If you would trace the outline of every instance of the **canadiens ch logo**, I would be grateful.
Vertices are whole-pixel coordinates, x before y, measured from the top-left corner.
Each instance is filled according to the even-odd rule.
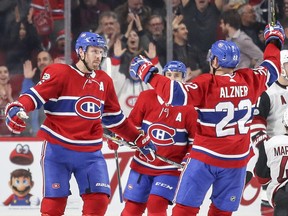
[[[90,119],[92,120],[99,119],[101,116],[101,104],[100,100],[94,97],[90,96],[85,96],[78,99],[75,105],[75,110],[77,114],[78,115],[86,119]]]
[[[173,128],[169,127],[165,125],[159,124],[155,123],[157,124],[154,124],[150,125],[147,131],[149,136],[150,136],[151,141],[157,145],[164,146],[169,145],[173,145],[175,142],[173,138],[173,137],[176,133],[176,130]]]

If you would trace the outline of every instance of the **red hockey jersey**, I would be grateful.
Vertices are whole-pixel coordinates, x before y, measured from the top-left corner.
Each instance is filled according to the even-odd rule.
[[[40,108],[44,104],[44,111],[47,117],[45,120],[38,133],[39,136],[52,143],[56,143],[73,150],[82,151],[95,151],[101,149],[102,145],[102,137],[103,133],[102,124],[116,133],[120,135],[128,141],[134,141],[139,134],[136,128],[131,124],[129,124],[126,118],[121,111],[111,78],[103,71],[99,70],[95,71],[89,76],[86,75],[70,65],[60,64],[52,64],[45,68],[42,78],[40,82],[22,95],[19,100],[24,106],[26,111],[30,111],[36,108]],[[122,132],[127,130],[131,132],[128,134]]]
[[[193,142],[196,126],[197,113],[192,106],[177,106],[175,107],[165,104],[161,98],[157,96],[154,90],[147,90],[140,93],[135,105],[129,116],[129,120],[131,120],[138,129],[141,129],[150,136],[151,140],[157,148],[157,154],[158,154],[178,163],[182,162],[183,158],[190,149]],[[143,174],[153,175],[153,176],[165,174],[174,175],[179,175],[180,173],[175,166],[166,163],[156,158],[156,160],[148,163],[139,156],[139,151],[136,151],[130,166],[133,170]]]
[[[232,75],[220,75],[204,74],[194,79],[192,83],[185,84],[173,81],[165,77],[155,74],[149,83],[153,86],[157,93],[167,102],[173,105],[183,105],[192,104],[197,109],[199,126],[196,133],[193,146],[190,155],[190,157],[200,160],[208,164],[221,167],[233,168],[242,167],[246,165],[252,155],[252,149],[250,145],[250,127],[254,109],[257,99],[264,90],[270,85],[277,80],[280,72],[280,51],[274,44],[268,44],[264,53],[264,61],[258,68],[252,69],[248,68],[236,70]]]

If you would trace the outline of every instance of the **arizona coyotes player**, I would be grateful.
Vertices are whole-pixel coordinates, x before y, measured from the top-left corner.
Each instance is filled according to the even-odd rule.
[[[282,125],[281,120],[284,112],[288,106],[288,50],[283,50],[280,52],[281,62],[281,74],[278,80],[269,87],[261,96],[258,101],[256,108],[255,108],[253,121],[251,127],[251,134],[252,140],[254,144],[260,151],[264,151],[262,147],[260,147],[268,138],[277,135],[285,133],[285,129]],[[273,216],[273,207],[269,205],[267,197],[266,189],[267,185],[263,185],[261,195],[261,214],[264,216]],[[266,161],[265,154],[260,154],[264,156],[257,160],[261,163],[262,159]],[[261,170],[264,172],[266,170]]]
[[[255,175],[260,183],[267,184],[267,196],[269,204],[274,207],[274,215],[277,216],[288,215],[288,207],[287,203],[288,197],[288,179],[287,172],[288,166],[287,162],[288,154],[288,107],[286,107],[283,113],[281,126],[284,128],[284,132],[281,134],[277,134],[261,145],[259,152],[258,162],[255,167]],[[278,125],[279,129],[282,129],[280,125]],[[267,172],[263,172],[264,169]]]
[[[174,107],[165,103],[161,97],[156,94],[155,90],[152,89],[141,92],[137,101],[129,116],[129,118],[139,130],[141,129],[150,136],[151,140],[157,148],[157,153],[180,164],[191,148],[196,128],[197,113],[192,106],[178,106]],[[130,166],[131,170],[129,176],[124,195],[126,201],[125,206],[121,214],[123,216],[140,216],[144,213],[146,206],[148,211],[148,215],[152,216],[167,215],[166,211],[169,204],[171,204],[174,196],[180,173],[175,166],[166,163],[156,158],[153,162],[144,160],[140,153],[136,151]],[[181,61],[171,61],[164,66],[163,74],[172,80],[183,81],[186,74],[186,67]]]
[[[25,129],[25,122],[21,119],[26,117],[26,113],[43,106],[47,116],[37,135],[45,140],[41,160],[44,181],[43,190],[44,197],[41,204],[41,212],[43,216],[59,216],[64,215],[67,199],[70,194],[69,181],[73,172],[78,184],[80,194],[83,200],[83,216],[92,215],[104,215],[108,205],[110,193],[110,187],[107,166],[101,151],[103,131],[102,124],[128,141],[133,141],[141,148],[153,145],[148,137],[139,133],[135,126],[128,121],[121,111],[111,78],[103,71],[98,69],[102,59],[106,57],[107,49],[105,40],[97,34],[83,31],[77,39],[75,48],[79,59],[76,65],[56,64],[49,65],[44,69],[42,77],[36,86],[31,88],[17,99],[18,101],[8,104],[6,108],[6,124],[11,131],[18,134]],[[153,151],[146,151],[142,154],[153,154]]]
[[[254,69],[246,68],[234,70],[239,62],[239,49],[235,43],[230,41],[217,41],[212,45],[209,57],[211,69],[211,74],[203,74],[194,79],[192,83],[183,83],[174,81],[155,73],[158,69],[146,59],[137,57],[131,62],[130,70],[131,76],[139,76],[143,81],[148,83],[152,86],[165,102],[174,105],[193,105],[198,113],[197,129],[189,158],[179,181],[179,187],[176,193],[176,204],[172,211],[173,216],[196,215],[210,186],[212,186],[211,204],[208,215],[232,215],[232,211],[237,211],[240,202],[245,181],[247,163],[253,154],[250,144],[250,127],[253,115],[253,109],[258,98],[267,87],[277,80],[280,70],[280,50],[284,42],[285,35],[282,25],[278,21],[275,26],[267,25],[264,31],[266,46],[264,53],[264,60],[259,67]]]

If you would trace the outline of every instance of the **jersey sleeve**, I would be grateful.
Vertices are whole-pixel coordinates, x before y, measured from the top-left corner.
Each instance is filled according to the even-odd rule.
[[[102,121],[105,126],[109,129],[110,128],[121,124],[125,119],[126,118],[123,113],[120,107],[118,99],[111,79],[107,79],[109,80],[107,86],[105,101],[103,113],[103,117]]]
[[[61,64],[55,64],[49,66],[44,69],[43,74],[40,81],[33,87],[31,88],[23,94],[31,98],[33,102],[36,109],[38,109],[51,98],[57,98],[58,93],[61,92],[62,88],[61,83],[64,83],[62,82],[64,70],[62,67],[56,68]]]
[[[111,79],[109,77],[109,79],[107,87],[106,97],[102,121],[103,125],[114,133],[120,136],[129,142],[135,140],[139,134],[139,132],[131,122],[131,121],[126,118],[123,113],[120,107],[116,93]]]
[[[263,73],[267,72],[267,79],[266,84],[267,82],[267,86],[271,86],[278,78],[280,74],[281,70],[280,57],[280,51],[276,46],[275,44],[269,43],[266,47],[264,53],[264,61],[259,65],[267,69],[268,70]],[[258,73],[261,73],[261,71],[255,71],[256,75]]]
[[[270,108],[270,99],[267,93],[268,92],[263,92],[261,96],[259,97],[254,111],[254,115],[251,126],[250,127],[251,135],[251,139],[253,143],[253,145],[259,148],[259,146],[263,145],[266,140],[268,139],[267,130],[267,118],[269,114]]]
[[[268,184],[271,179],[270,173],[270,169],[267,165],[267,157],[265,149],[265,145],[260,145],[258,149],[259,149],[259,155],[256,164],[255,163],[254,173],[257,179],[260,184]]]

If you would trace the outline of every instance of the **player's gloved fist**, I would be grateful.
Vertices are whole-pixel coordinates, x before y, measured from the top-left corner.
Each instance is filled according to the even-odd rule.
[[[145,146],[141,148],[139,148],[140,153],[139,156],[142,160],[146,160],[148,162],[152,162],[154,161],[156,157],[155,152],[156,154],[156,146],[151,142],[149,142],[148,145]]]
[[[16,134],[19,134],[25,129],[26,125],[26,124],[23,119],[27,119],[28,117],[26,113],[22,104],[16,101],[17,102],[8,103],[5,108],[5,110],[6,122],[5,120],[6,125],[10,131]]]
[[[119,146],[118,144],[113,141],[109,139],[107,141],[108,146],[110,150],[114,150],[114,151],[118,150]],[[114,138],[121,139],[123,139],[117,136]]]
[[[270,41],[275,40],[280,42],[281,49],[284,43],[285,35],[285,34],[284,30],[282,26],[278,20],[276,24],[274,25],[276,26],[269,25],[271,24],[266,25],[264,32],[265,44],[267,45]]]
[[[132,79],[136,80],[140,78],[142,80],[146,83],[148,83],[150,78],[153,73],[157,73],[158,72],[158,68],[153,65],[152,62],[145,58],[141,56],[139,57],[134,57],[131,62],[129,71]]]

